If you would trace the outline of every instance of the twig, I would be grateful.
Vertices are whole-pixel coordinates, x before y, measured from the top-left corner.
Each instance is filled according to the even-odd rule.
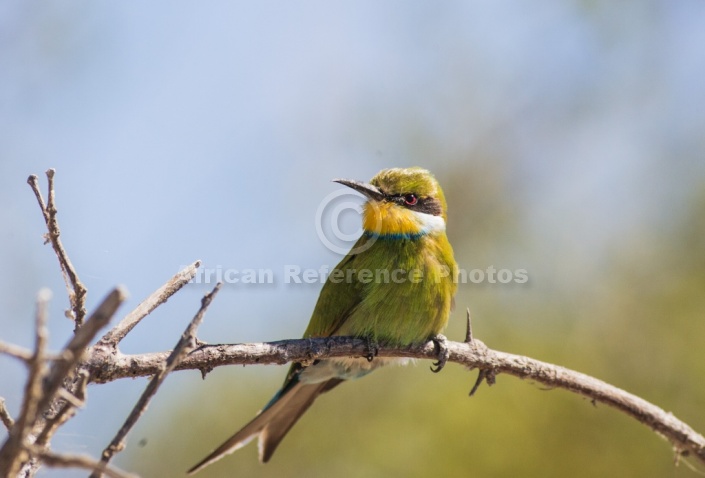
[[[2,397],[0,397],[0,419],[9,432],[15,424],[14,420],[9,413],[5,405],[5,399]]]
[[[57,391],[57,398],[65,402],[71,406],[77,408],[82,408],[84,405],[83,400],[79,400],[74,394],[70,392],[66,389],[60,387]],[[87,373],[84,372],[84,374],[87,378]]]
[[[529,379],[553,388],[562,388],[615,408],[629,415],[669,439],[679,452],[689,452],[705,464],[705,438],[675,416],[652,404],[623,390],[581,373],[526,357],[489,349],[479,340],[474,338],[471,344],[448,341],[449,361],[492,372],[491,378],[486,373],[484,378],[493,382],[495,374],[504,373],[524,379]],[[225,365],[280,364],[333,357],[365,357],[367,353],[367,344],[365,340],[348,337],[332,337],[328,338],[288,340],[265,343],[222,345],[203,345],[187,356],[175,369],[203,370]],[[106,382],[121,378],[151,375],[158,372],[168,352],[134,355],[117,355],[109,366],[102,362],[85,364],[91,372],[91,381]],[[380,346],[378,357],[403,357],[423,359],[436,359],[435,344],[430,341],[424,344],[400,348]]]
[[[21,431],[23,437],[28,433],[35,419],[41,394],[42,380],[46,373],[44,361],[44,357],[48,335],[46,324],[48,320],[48,303],[52,295],[50,289],[41,289],[38,294],[37,299],[37,307],[35,331],[35,348],[30,364],[29,376],[27,386],[25,389],[23,405],[18,422],[18,427],[24,427],[24,431]]]
[[[71,305],[72,317],[75,323],[75,332],[81,327],[86,314],[85,303],[87,290],[80,280],[64,248],[60,238],[60,229],[56,218],[57,210],[55,204],[54,179],[55,170],[50,168],[46,172],[48,183],[48,201],[45,205],[38,183],[37,175],[30,175],[27,181],[34,193],[42,212],[48,230],[47,239],[51,244],[58,258],[67,289]]]
[[[112,478],[136,478],[136,476],[113,467],[108,466],[87,456],[79,455],[56,454],[42,449],[38,447],[32,447],[31,453],[48,466],[58,468],[79,468],[89,470],[95,472],[100,472]]]
[[[31,430],[37,416],[41,399],[42,381],[46,373],[43,355],[45,351],[48,333],[46,328],[48,303],[51,297],[51,291],[42,288],[37,295],[37,304],[35,334],[35,345],[33,355],[29,362],[29,373],[23,396],[23,401],[18,419],[10,431],[7,439],[0,451],[0,476],[12,476],[16,474],[20,467],[23,456],[25,441]]]
[[[12,344],[10,344],[0,341],[0,353],[17,359],[21,361],[26,365],[29,365],[33,357],[33,353],[31,350]],[[62,358],[61,356],[50,352],[44,352],[43,357],[45,362],[58,360]]]
[[[11,344],[3,343],[5,342],[0,341],[0,354],[8,355],[22,361],[27,364],[31,361],[32,357],[32,352],[28,349]]]
[[[72,417],[75,413],[75,408],[81,407],[85,400],[85,394],[88,382],[88,372],[84,370],[79,370],[79,381],[76,389],[76,393],[72,394],[67,391],[60,397],[65,400],[60,410],[52,417],[47,419],[35,442],[37,446],[42,446],[46,445],[57,429]],[[66,399],[68,394],[74,399]],[[60,388],[59,390],[65,390]]]
[[[39,187],[37,175],[32,174],[28,177],[27,181],[34,193],[39,205],[44,218],[46,224],[48,225],[50,221],[50,218],[43,198]],[[47,243],[49,238],[47,236]]]
[[[85,349],[99,331],[109,322],[119,306],[127,297],[127,291],[122,287],[117,287],[107,296],[81,328],[75,334],[63,350],[64,359],[55,362],[47,378],[40,403],[38,408],[41,413],[45,411],[54,399],[58,388],[62,385],[63,381],[75,368],[85,353]]]
[[[212,291],[203,297],[200,309],[191,321],[173,350],[167,359],[163,367],[154,375],[124,423],[111,442],[104,450],[101,457],[101,462],[107,465],[115,453],[122,451],[124,447],[124,439],[131,429],[146,410],[150,400],[154,396],[168,374],[174,370],[186,355],[196,347],[195,332],[202,321],[206,311],[215,296],[223,285],[219,282]],[[99,478],[101,474],[97,469],[91,474],[91,478]]]
[[[121,320],[118,324],[105,334],[99,341],[97,345],[115,348],[122,339],[145,317],[179,290],[194,277],[202,261],[198,260],[192,264],[179,272],[175,275],[165,284],[154,292]]]

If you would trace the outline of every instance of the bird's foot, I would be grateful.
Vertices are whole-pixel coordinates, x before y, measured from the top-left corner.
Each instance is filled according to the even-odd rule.
[[[372,362],[374,358],[378,355],[379,349],[378,344],[374,338],[368,336],[365,338],[366,344],[366,351],[367,353],[366,358],[368,362]]]
[[[449,350],[447,346],[447,339],[443,334],[439,334],[431,339],[438,351],[438,360],[434,362],[431,368],[431,372],[438,373],[443,369],[447,362],[450,354]]]

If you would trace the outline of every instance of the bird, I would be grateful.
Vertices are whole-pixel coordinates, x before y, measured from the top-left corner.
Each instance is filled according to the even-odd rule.
[[[379,345],[400,346],[424,343],[432,339],[438,345],[439,355],[436,371],[443,367],[444,330],[454,305],[454,297],[457,287],[457,268],[452,247],[446,235],[447,207],[443,192],[437,180],[428,170],[418,167],[385,169],[376,174],[368,183],[349,179],[332,180],[362,194],[366,199],[362,209],[362,234],[350,251],[331,272],[323,286],[303,338],[353,336],[367,340],[371,350]],[[408,359],[375,357],[372,352],[368,357],[319,359],[308,365],[297,363],[292,364],[282,387],[257,415],[241,429],[188,471],[193,474],[249,443],[253,438],[258,437],[259,458],[262,463],[268,462],[284,437],[320,395],[333,389],[345,381],[362,377],[380,367],[393,363],[403,363]],[[363,281],[361,271],[368,270]]]

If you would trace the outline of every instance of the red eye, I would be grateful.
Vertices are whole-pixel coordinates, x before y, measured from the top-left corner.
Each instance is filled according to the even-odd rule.
[[[418,200],[417,196],[414,194],[408,194],[404,196],[404,201],[406,205],[412,206],[416,204],[417,204]]]

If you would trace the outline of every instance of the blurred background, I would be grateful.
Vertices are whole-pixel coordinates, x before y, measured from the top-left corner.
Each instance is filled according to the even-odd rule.
[[[284,266],[333,267],[341,257],[319,241],[314,218],[323,198],[341,187],[329,181],[336,176],[366,180],[383,168],[419,165],[432,170],[445,189],[450,209],[448,231],[461,268],[527,270],[527,283],[467,283],[460,286],[447,335],[454,341],[464,337],[464,308],[472,308],[475,335],[494,348],[552,362],[601,378],[665,408],[701,432],[705,431],[705,99],[705,3],[698,1],[497,1],[216,2],[154,1],[142,5],[71,0],[57,3],[6,0],[0,9],[0,340],[31,346],[35,294],[43,286],[52,288],[51,345],[56,350],[72,335],[72,325],[62,314],[69,305],[55,256],[41,239],[46,227],[25,178],[56,168],[56,195],[63,242],[87,289],[90,311],[115,284],[125,284],[132,296],[120,311],[125,314],[184,265],[200,258],[209,269],[272,269],[273,284],[227,284],[210,308],[198,336],[211,344],[298,338],[308,322],[321,284],[284,284]],[[505,376],[468,399],[476,375],[451,364],[437,376],[421,361],[414,367],[385,369],[322,397],[285,440],[269,465],[259,465],[254,444],[212,466],[199,476],[544,476],[696,476],[686,464],[675,465],[671,445],[627,416],[571,394]],[[170,375],[114,463],[146,476],[178,476],[252,417],[280,385],[286,368],[257,366],[218,368],[203,381],[197,371]],[[88,406],[55,437],[55,449],[98,456],[127,415],[147,382],[136,378],[88,388]],[[137,327],[120,347],[127,354],[171,349],[211,284],[190,284]],[[26,374],[21,364],[2,355],[0,359],[0,393],[16,415]],[[360,220],[346,213],[344,230],[354,231]],[[74,476],[80,473],[44,470],[43,476]]]

